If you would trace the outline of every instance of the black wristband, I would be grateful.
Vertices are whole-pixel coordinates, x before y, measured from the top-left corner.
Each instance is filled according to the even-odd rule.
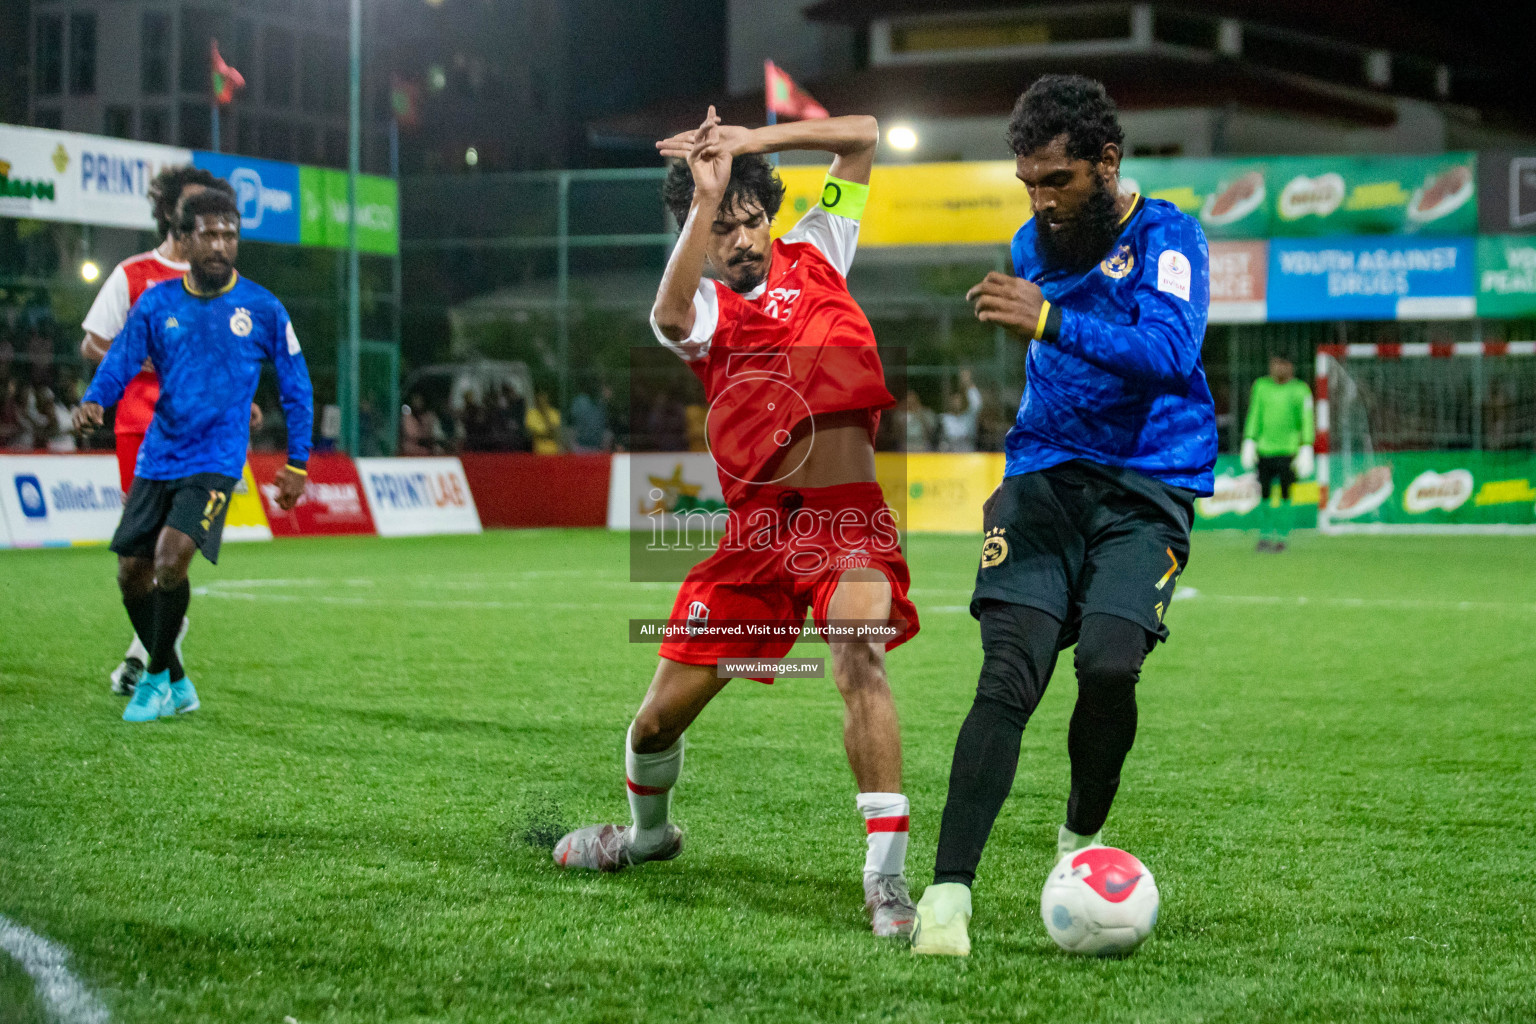
[[[1062,315],[1060,307],[1053,303],[1048,311],[1045,321],[1040,334],[1040,339],[1047,342],[1053,343],[1057,341],[1061,327]]]

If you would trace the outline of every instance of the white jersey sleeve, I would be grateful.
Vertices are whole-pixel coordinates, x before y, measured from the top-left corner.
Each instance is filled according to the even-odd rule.
[[[130,309],[128,280],[122,265],[118,263],[98,293],[82,323],[83,329],[110,342],[123,329]]]
[[[787,244],[808,243],[816,247],[845,278],[851,267],[857,246],[860,221],[834,213],[822,205],[817,205],[807,212],[791,230],[784,235],[782,241]]]
[[[666,337],[657,322],[653,308],[650,318],[650,323],[657,340],[684,360],[690,362],[696,361],[707,355],[719,320],[718,297],[713,279],[703,278],[700,282],[693,299],[695,322],[689,335],[684,339],[675,341]]]

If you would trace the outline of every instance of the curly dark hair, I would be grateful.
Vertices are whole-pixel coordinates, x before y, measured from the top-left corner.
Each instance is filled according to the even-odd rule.
[[[225,192],[232,198],[236,195],[231,185],[224,179],[217,177],[205,169],[189,165],[179,165],[164,168],[151,179],[146,193],[152,204],[155,222],[161,238],[167,236],[175,225],[177,204],[184,189],[189,185],[199,185],[209,189]]]
[[[1007,133],[1008,144],[1016,155],[1021,156],[1043,148],[1060,135],[1067,135],[1067,157],[1098,162],[1106,142],[1124,147],[1124,134],[1118,119],[1116,106],[1100,82],[1080,75],[1053,75],[1040,76],[1019,99],[1011,115]]]
[[[177,208],[178,220],[175,226],[178,235],[189,235],[195,229],[197,217],[218,215],[232,218],[238,225],[240,216],[233,191],[228,188],[210,187],[205,191],[199,192],[186,198]]]
[[[730,210],[745,202],[754,200],[761,205],[770,221],[776,216],[785,196],[785,187],[767,158],[759,154],[744,154],[733,157],[731,174],[721,205],[721,210]],[[694,194],[694,180],[686,162],[678,159],[669,169],[663,188],[663,200],[680,225],[686,220]]]

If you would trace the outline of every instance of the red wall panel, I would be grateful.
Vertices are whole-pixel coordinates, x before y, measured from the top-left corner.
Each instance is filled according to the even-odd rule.
[[[488,453],[464,453],[460,457],[484,527],[517,527],[606,526],[611,459],[609,455],[544,455]]]

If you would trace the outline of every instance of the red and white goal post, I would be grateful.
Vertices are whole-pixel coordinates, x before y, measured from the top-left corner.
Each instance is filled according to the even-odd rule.
[[[1536,533],[1536,341],[1496,342],[1320,345],[1314,383],[1319,531],[1326,533]]]

